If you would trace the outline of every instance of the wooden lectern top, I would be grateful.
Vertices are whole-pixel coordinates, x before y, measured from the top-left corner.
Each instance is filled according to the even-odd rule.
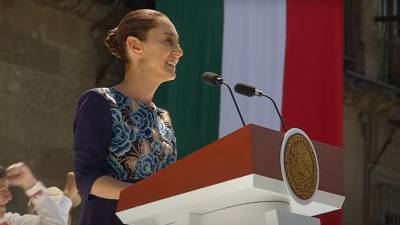
[[[121,192],[117,208],[117,212],[198,189],[251,174],[256,174],[278,180],[283,180],[280,168],[280,149],[282,140],[284,134],[273,130],[250,124],[208,145],[185,157],[173,164],[151,176],[127,188]],[[339,148],[314,141],[313,142],[319,163],[320,174],[319,189],[326,192],[344,196],[343,152]]]

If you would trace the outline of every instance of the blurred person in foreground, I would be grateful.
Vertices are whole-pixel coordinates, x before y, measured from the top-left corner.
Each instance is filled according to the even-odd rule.
[[[63,191],[57,187],[52,186],[45,190],[52,200],[54,200],[61,209],[64,217],[68,218],[68,225],[72,225],[72,219],[71,210],[76,207],[80,205],[81,199],[77,190],[75,181],[74,172],[68,172],[66,178],[65,186]],[[35,210],[35,206],[31,200],[28,203],[28,213],[36,215],[38,214]],[[72,206],[70,205],[72,201]]]
[[[46,190],[45,186],[39,181],[36,178],[28,167],[24,163],[20,162],[11,165],[6,169],[0,165],[0,225],[68,225],[68,213],[72,204],[70,199],[66,197],[61,197],[59,203],[52,199]],[[8,186],[15,186],[23,188],[23,189],[30,200],[35,213],[22,215],[15,213],[7,212],[6,207],[7,203],[12,200],[12,196]]]
[[[168,112],[156,106],[153,102],[153,96],[160,84],[175,79],[176,66],[183,53],[180,47],[178,34],[174,26],[167,16],[156,10],[142,9],[133,11],[126,15],[115,29],[110,30],[105,40],[105,44],[111,53],[125,64],[124,71],[124,80],[120,83],[113,87],[96,88],[85,92],[79,100],[74,126],[74,167],[78,190],[82,198],[82,205],[80,225],[118,225],[122,224],[115,214],[116,206],[121,190],[155,173],[176,161],[177,157],[176,139]]]

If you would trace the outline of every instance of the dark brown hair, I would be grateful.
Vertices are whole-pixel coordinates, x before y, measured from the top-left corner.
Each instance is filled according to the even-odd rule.
[[[5,168],[0,165],[0,179],[2,179],[6,178],[6,172]]]
[[[164,16],[166,16],[162,13],[154,10],[148,9],[139,9],[141,10],[136,10],[129,13],[121,20],[118,26],[108,32],[104,42],[108,49],[111,54],[120,59],[125,63],[128,63],[129,61],[126,54],[126,49],[125,42],[128,36],[133,36],[137,38],[142,41],[146,41],[148,32],[153,28],[157,27],[157,18]]]

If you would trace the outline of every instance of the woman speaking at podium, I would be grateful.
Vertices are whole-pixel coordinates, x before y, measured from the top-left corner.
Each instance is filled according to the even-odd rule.
[[[113,55],[124,62],[124,80],[115,86],[107,88],[97,88],[86,91],[79,100],[74,126],[74,167],[78,189],[83,201],[80,221],[80,225],[111,225],[122,224],[115,214],[117,201],[121,190],[175,162],[177,158],[176,141],[171,122],[168,112],[156,106],[152,101],[154,93],[160,84],[167,81],[174,80],[176,65],[183,54],[176,29],[167,16],[157,11],[145,9],[130,12],[121,21],[118,26],[110,30],[105,40],[105,44]]]

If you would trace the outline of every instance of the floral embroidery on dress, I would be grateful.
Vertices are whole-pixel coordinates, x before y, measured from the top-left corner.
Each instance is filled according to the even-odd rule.
[[[132,100],[114,88],[98,88],[94,90],[105,97],[110,108],[112,123],[112,137],[106,161],[106,166],[111,176],[122,181],[135,182],[151,175],[177,161],[176,140],[168,112],[162,109],[158,108],[153,104],[146,106],[139,101]]]

